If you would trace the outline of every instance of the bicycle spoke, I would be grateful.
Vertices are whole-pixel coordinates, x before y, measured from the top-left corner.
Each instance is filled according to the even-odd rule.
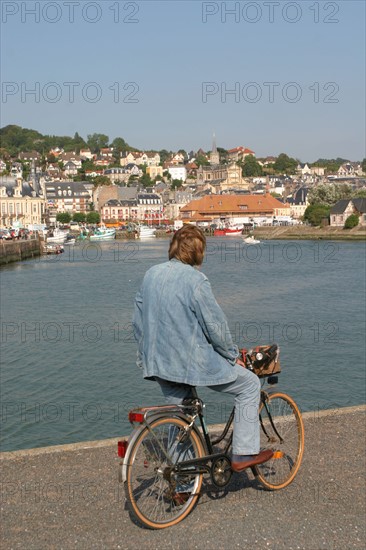
[[[303,425],[300,412],[294,402],[289,396],[278,392],[269,396],[268,401],[261,408],[261,449],[268,448],[274,451],[273,458],[263,464],[256,467],[256,471],[260,480],[265,487],[271,489],[279,489],[288,485],[294,478],[300,466],[303,453],[304,442]]]
[[[149,429],[142,430],[141,435],[137,440],[131,453],[130,464],[127,471],[127,491],[132,513],[143,523],[148,527],[159,528],[165,527],[176,523],[185,517],[193,507],[197,500],[202,481],[202,474],[180,476],[173,474],[172,465],[180,461],[203,455],[203,448],[199,437],[193,430],[188,433],[184,430],[186,423],[179,419],[163,418],[152,423]],[[185,493],[186,498],[181,503],[175,501],[176,493]],[[184,440],[179,436],[184,433]]]

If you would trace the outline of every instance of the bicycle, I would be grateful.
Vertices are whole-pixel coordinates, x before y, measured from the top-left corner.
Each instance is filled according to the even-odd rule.
[[[210,474],[213,484],[220,489],[226,486],[230,481],[232,474],[230,453],[234,413],[233,409],[221,434],[213,439],[205,423],[203,401],[198,397],[196,389],[192,386],[192,397],[184,400],[181,405],[165,405],[134,409],[129,412],[129,420],[135,427],[128,441],[118,441],[118,452],[121,462],[119,481],[124,482],[129,510],[135,520],[147,528],[162,529],[175,525],[188,516],[198,502],[204,474]],[[273,452],[272,458],[265,463],[249,468],[266,490],[279,490],[289,485],[298,473],[304,452],[304,427],[300,411],[294,400],[288,394],[272,389],[265,390],[262,386],[259,412],[260,426],[260,449],[270,448]],[[280,371],[278,358],[279,352],[278,346],[261,346],[261,350],[245,354],[245,365],[272,386],[278,381],[277,375]],[[262,371],[258,371],[258,363],[262,363]],[[267,356],[263,348],[271,350]]]

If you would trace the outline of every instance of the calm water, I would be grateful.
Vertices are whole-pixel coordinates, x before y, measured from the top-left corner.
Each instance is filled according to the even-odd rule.
[[[2,331],[1,395],[2,399],[2,451],[126,435],[131,430],[125,416],[131,406],[163,402],[157,385],[142,379],[141,372],[135,365],[136,346],[130,330],[134,296],[147,268],[167,258],[168,240],[156,239],[140,243],[118,243],[86,244],[69,248],[63,255],[22,262],[1,269]],[[282,371],[279,387],[291,393],[303,410],[314,410],[359,404],[365,401],[365,243],[300,241],[269,241],[258,246],[248,246],[236,239],[212,239],[208,240],[208,254],[202,269],[210,279],[215,294],[228,318],[231,331],[238,344],[247,347],[276,341],[281,345]],[[231,399],[202,389],[200,393],[207,401],[208,421],[223,421],[230,408]]]

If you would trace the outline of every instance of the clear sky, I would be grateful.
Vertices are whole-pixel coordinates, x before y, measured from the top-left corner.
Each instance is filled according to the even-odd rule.
[[[93,132],[108,134],[111,142],[117,135],[139,149],[210,150],[214,132],[219,147],[232,148],[241,145],[254,150],[257,156],[278,155],[282,151],[303,161],[341,157],[359,161],[365,156],[365,1],[230,1],[95,1],[73,0],[22,2],[1,0],[1,81],[1,126],[15,124],[48,134],[73,135],[76,131],[85,138]]]

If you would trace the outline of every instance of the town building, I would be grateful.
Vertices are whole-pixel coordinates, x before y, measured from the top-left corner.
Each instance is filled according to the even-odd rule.
[[[357,198],[353,199],[343,199],[339,201],[331,208],[330,213],[330,225],[337,227],[343,227],[347,219],[350,215],[355,214],[359,216],[359,224],[362,226],[366,226],[366,198]]]
[[[151,166],[158,166],[160,163],[160,157],[159,153],[153,152],[122,152],[120,159],[120,165],[125,166],[132,163],[137,164],[138,166],[142,165]]]
[[[19,226],[24,227],[30,224],[39,224],[44,222],[45,212],[45,199],[42,187],[38,179],[34,177],[33,181],[25,182],[21,177],[15,178],[12,176],[2,176],[0,179],[0,217],[2,227],[10,227],[18,224]]]
[[[151,165],[153,166],[148,166],[146,169],[146,174],[153,180],[157,177],[163,177],[163,167],[161,166],[157,166]]]
[[[363,173],[361,164],[356,162],[348,162],[341,165],[337,173],[338,177],[353,177],[362,176]]]
[[[249,155],[255,156],[255,152],[248,148],[247,148],[241,146],[234,148],[227,151],[228,159],[231,163],[232,162],[244,161],[246,156],[251,156]]]
[[[168,171],[171,176],[172,180],[176,179],[185,182],[187,178],[187,170],[185,166],[183,165],[172,165],[168,167]]]
[[[106,222],[113,223],[128,221],[158,223],[164,215],[163,201],[160,195],[156,193],[146,191],[138,192],[136,188],[121,187],[116,190],[116,197],[108,199],[101,207],[101,217]]]
[[[290,208],[290,215],[295,219],[301,219],[303,216],[308,205],[309,205],[308,200],[308,191],[309,191],[308,187],[302,186],[294,192],[292,196],[288,196],[286,200],[287,204],[289,204]]]
[[[244,189],[248,190],[250,185],[249,182],[242,177],[242,169],[234,162],[227,165],[222,164],[216,165],[201,165],[197,171],[197,185],[202,186],[209,184],[210,188],[213,193],[218,193],[232,189]]]
[[[243,194],[229,194],[215,195],[211,194],[190,202],[180,210],[181,214],[181,219],[186,223],[202,221],[211,222],[215,219],[219,219],[242,218],[244,223],[251,219],[262,218],[277,216],[290,215],[290,207],[280,202],[269,194],[263,196]]]
[[[47,205],[47,216],[50,223],[54,223],[56,220],[57,213],[64,212],[68,212],[72,215],[76,213],[87,213],[90,209],[90,203],[92,202],[91,191],[92,184],[89,182],[82,182],[64,181],[62,182],[46,182],[45,185]]]
[[[41,154],[36,151],[31,151],[29,152],[23,152],[19,153],[18,157],[20,161],[27,162],[25,163],[37,162],[41,161],[42,156],[41,155]]]

